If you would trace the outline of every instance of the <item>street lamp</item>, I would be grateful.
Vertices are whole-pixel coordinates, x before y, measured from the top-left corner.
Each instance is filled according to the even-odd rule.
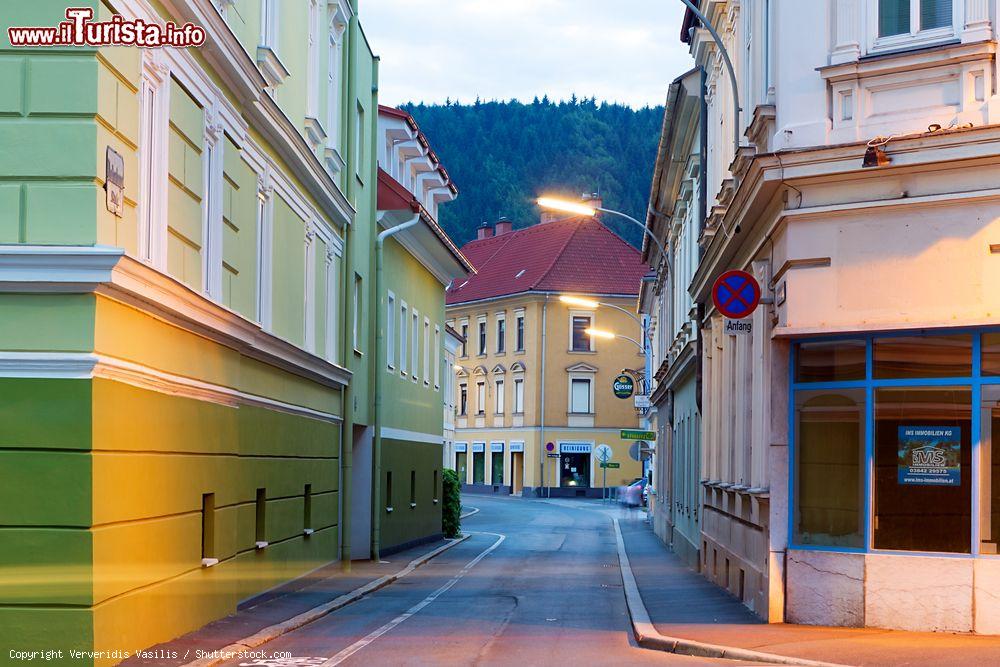
[[[600,207],[594,207],[571,201],[547,196],[536,199],[539,207],[585,217],[595,217],[599,212],[621,217],[631,222],[639,227],[659,249],[663,258],[667,261],[669,256],[661,243],[646,225],[633,217],[621,212]]]
[[[644,346],[639,341],[627,336],[593,328],[587,328],[585,331],[586,334],[594,338],[599,338],[609,340],[613,340],[618,338],[626,340],[633,343],[639,348],[641,352],[645,354],[646,350]]]

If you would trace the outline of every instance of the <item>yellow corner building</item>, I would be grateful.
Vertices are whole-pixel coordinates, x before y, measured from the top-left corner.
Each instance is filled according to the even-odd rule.
[[[633,441],[620,439],[621,429],[635,429],[640,423],[631,397],[617,398],[612,390],[615,378],[624,373],[639,377],[644,359],[639,346],[627,338],[641,341],[641,327],[633,316],[641,283],[647,271],[637,251],[595,218],[543,215],[540,223],[518,230],[506,219],[479,227],[477,238],[461,248],[478,273],[452,283],[447,296],[447,323],[465,338],[454,367],[456,427],[449,465],[458,471],[466,492],[531,496],[601,496],[604,488],[626,485],[642,475],[642,465],[634,456]],[[600,444],[611,446],[613,468],[601,468],[597,453]],[[590,335],[593,330],[616,334],[613,338]]]

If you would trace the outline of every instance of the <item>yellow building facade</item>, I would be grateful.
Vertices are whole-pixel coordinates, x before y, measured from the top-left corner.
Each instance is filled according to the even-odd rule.
[[[597,221],[570,220],[546,223],[515,232],[504,221],[463,248],[480,273],[451,287],[446,322],[465,338],[454,368],[456,425],[452,465],[459,473],[466,491],[531,496],[601,496],[604,489],[630,483],[643,474],[632,440],[621,439],[622,429],[636,429],[639,423],[632,397],[617,398],[613,391],[614,380],[626,370],[637,372],[644,366],[640,347],[624,338],[598,339],[585,331],[592,328],[642,340],[640,326],[632,316],[643,271],[635,251]],[[592,259],[575,268],[577,251],[598,244],[593,253],[612,255],[600,264],[621,266],[621,274],[602,284],[586,278]],[[598,456],[601,444],[612,448],[611,462],[619,467],[601,468]],[[567,304],[560,297],[585,297],[597,307]],[[556,246],[555,255],[544,251],[548,245]]]

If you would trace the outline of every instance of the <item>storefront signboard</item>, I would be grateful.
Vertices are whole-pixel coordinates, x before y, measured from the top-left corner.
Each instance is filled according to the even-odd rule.
[[[524,442],[510,442],[510,451],[513,453],[524,452]]]
[[[898,483],[908,485],[957,486],[961,485],[961,428],[953,426],[900,426],[898,430]]]
[[[504,450],[504,442],[492,442],[491,445],[491,452],[498,453],[496,452],[502,453]]]
[[[563,454],[586,454],[590,453],[592,448],[591,444],[575,443],[560,443],[560,452]]]
[[[481,453],[485,452],[485,443],[473,443],[472,448],[473,453]]]
[[[455,452],[467,452],[467,443],[457,443],[453,446],[455,447]]]

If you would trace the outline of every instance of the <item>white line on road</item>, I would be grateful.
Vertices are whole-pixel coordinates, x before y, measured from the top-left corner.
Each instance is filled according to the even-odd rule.
[[[333,667],[343,662],[423,609],[452,587],[486,556],[500,546],[507,537],[499,533],[479,532],[473,534],[492,535],[498,537],[497,541],[464,566],[458,574],[418,603],[392,620],[340,652],[323,663],[319,667]]]

